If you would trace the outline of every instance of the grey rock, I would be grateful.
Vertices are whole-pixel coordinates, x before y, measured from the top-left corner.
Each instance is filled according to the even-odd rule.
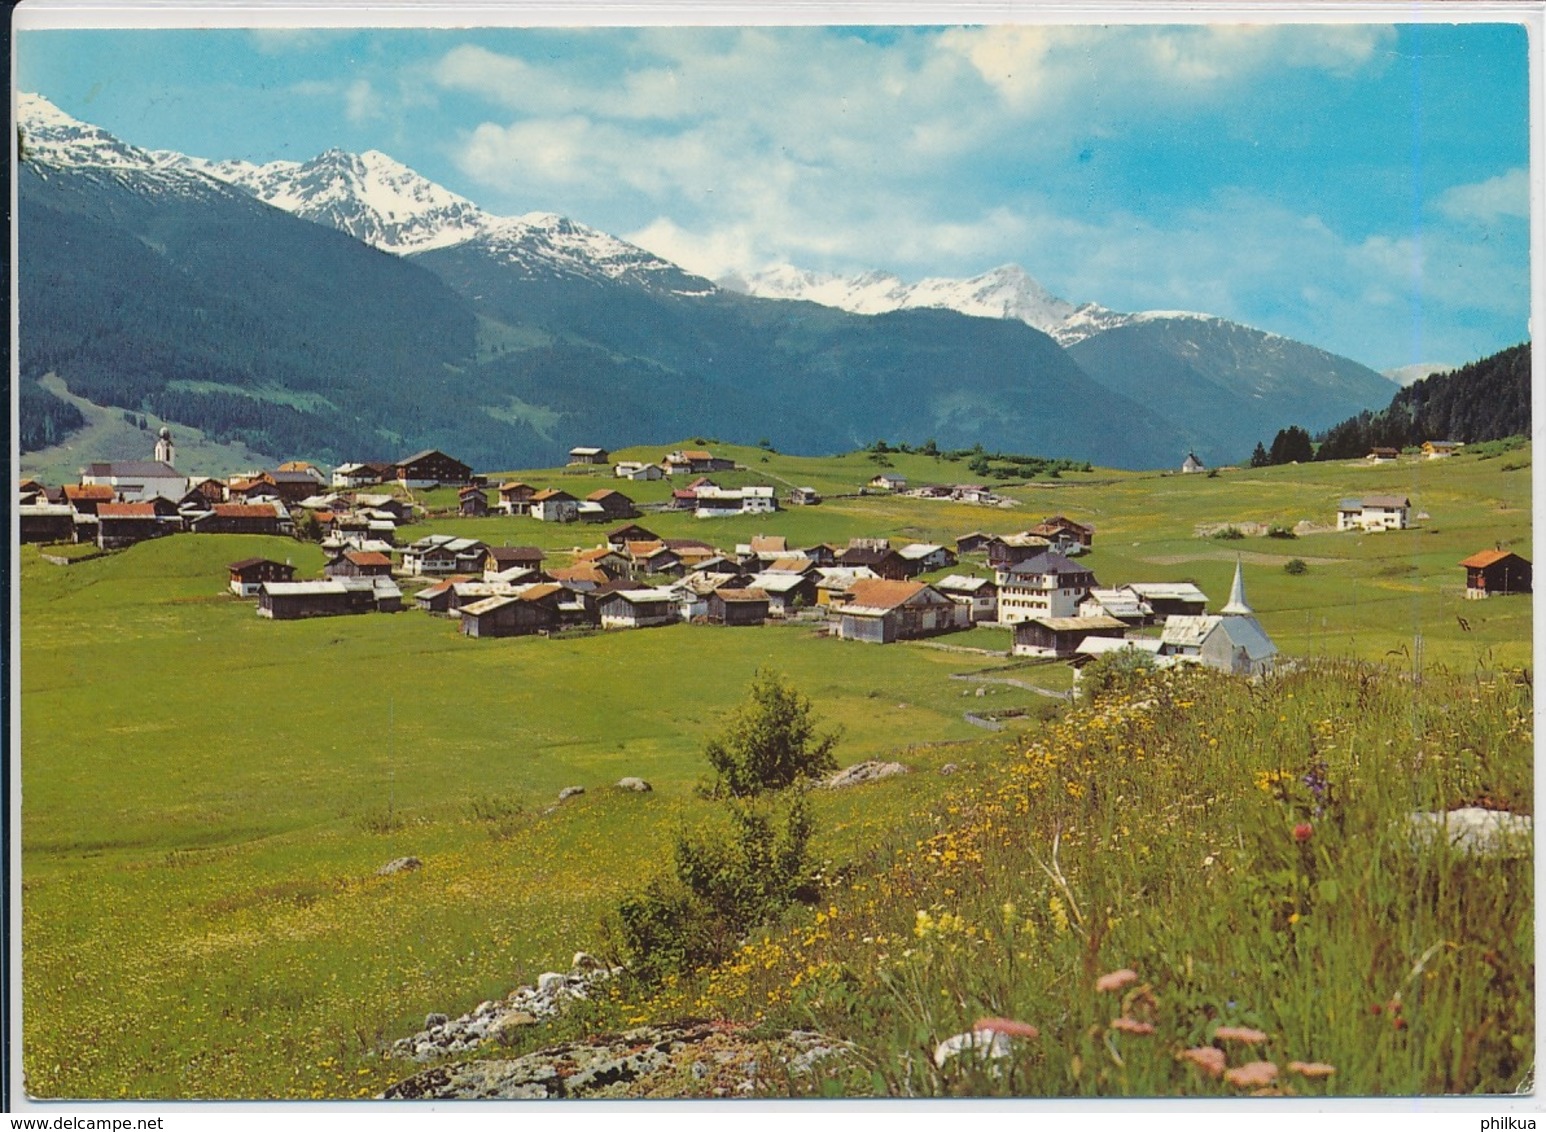
[[[422,861],[414,856],[407,856],[392,860],[378,869],[376,875],[381,876],[393,875],[398,873],[415,871],[423,867]]]
[[[584,795],[585,789],[579,786],[570,786],[562,789],[558,795],[558,800],[561,802],[575,796]]]
[[[909,772],[909,768],[899,763],[874,760],[867,760],[841,771],[824,781],[823,785],[829,788],[844,788]]]
[[[1460,852],[1480,856],[1526,856],[1533,847],[1533,822],[1531,816],[1477,807],[1464,807],[1446,812],[1417,812],[1409,816],[1415,844],[1423,848],[1441,839]]]
[[[604,969],[604,965],[592,955],[583,951],[575,952],[571,965],[572,972],[577,975],[587,975]]]
[[[568,976],[554,972],[540,974],[537,981],[537,989],[540,994],[547,996],[552,996],[567,988],[568,984]]]
[[[948,776],[957,773],[959,769],[958,765],[952,762],[946,764],[939,769],[939,774],[943,776]]]
[[[618,788],[634,792],[649,792],[653,789],[648,782],[641,778],[631,776],[622,778],[617,784]]]
[[[439,1012],[432,1012],[427,1014],[424,1023],[424,1030],[433,1030],[446,1024],[449,1020],[446,1014]]]

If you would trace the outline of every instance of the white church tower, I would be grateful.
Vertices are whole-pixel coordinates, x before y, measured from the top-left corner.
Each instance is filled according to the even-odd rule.
[[[1225,615],[1238,615],[1251,616],[1253,612],[1246,599],[1243,578],[1241,559],[1237,555],[1237,563],[1228,603],[1224,607],[1221,612]]]
[[[164,425],[159,431],[154,451],[154,460],[175,467],[175,452],[170,429]]]

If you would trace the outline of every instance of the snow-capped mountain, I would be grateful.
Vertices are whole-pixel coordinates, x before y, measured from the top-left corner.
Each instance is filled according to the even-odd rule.
[[[751,275],[729,275],[718,282],[727,289],[763,298],[809,301],[859,314],[876,314],[911,308],[950,309],[970,316],[1015,319],[1044,332],[1066,347],[1113,328],[1144,322],[1171,320],[1211,320],[1216,316],[1184,311],[1118,312],[1092,302],[1077,305],[1052,293],[1017,265],[1009,263],[968,279],[927,278],[913,284],[887,272],[870,271],[848,276],[808,271],[785,263]]]
[[[157,163],[147,151],[123,142],[99,127],[81,122],[60,110],[46,99],[36,94],[18,93],[18,120],[23,129],[26,155],[29,160],[59,166],[146,170],[155,168]]]
[[[1016,319],[1050,334],[1076,313],[1075,305],[1054,295],[1016,265],[1008,264],[968,279],[928,278],[912,284],[893,274],[874,270],[850,276],[808,271],[789,265],[780,265],[751,275],[728,277],[720,281],[725,288],[762,298],[809,301],[859,314],[876,314],[911,308],[949,309],[973,316]]]
[[[557,214],[537,212],[509,218],[489,218],[468,245],[531,278],[552,273],[589,278],[604,278],[684,295],[703,295],[715,291],[714,284],[630,243]]]
[[[102,167],[133,172],[179,184],[220,182],[303,219],[339,230],[381,250],[402,256],[467,245],[531,275],[555,274],[624,283],[689,295],[711,294],[714,285],[645,250],[606,233],[552,213],[536,212],[514,217],[496,216],[377,150],[355,155],[335,148],[305,162],[279,161],[261,164],[238,160],[213,160],[165,150],[149,151],[129,145],[98,128],[75,120],[37,94],[21,94],[17,104],[31,159],[60,167]]]
[[[404,254],[457,244],[477,235],[490,218],[474,203],[434,183],[379,151],[370,150],[358,155],[333,148],[305,162],[279,161],[259,165],[243,161],[213,161],[160,150],[154,155],[162,164],[195,169],[241,188],[269,204],[312,221],[334,227],[386,252]]]

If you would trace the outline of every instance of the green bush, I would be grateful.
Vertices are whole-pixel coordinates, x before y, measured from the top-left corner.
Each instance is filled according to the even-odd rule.
[[[1211,537],[1215,539],[1226,540],[1239,540],[1245,537],[1244,533],[1237,527],[1231,525],[1220,529],[1214,532]]]
[[[774,919],[812,884],[808,848],[812,825],[802,792],[794,792],[786,803],[731,800],[728,804],[730,827],[678,833],[674,850],[674,875],[655,877],[641,894],[623,899],[605,929],[623,964],[633,976],[648,985],[657,985],[669,976],[685,974],[726,958],[749,929]]]
[[[1298,537],[1292,528],[1279,524],[1274,524],[1269,529],[1267,533],[1267,537],[1281,539],[1294,539]]]
[[[815,778],[837,769],[832,751],[841,735],[840,728],[818,736],[809,699],[772,671],[759,668],[748,690],[748,700],[733,712],[723,733],[706,744],[705,755],[718,777],[711,792],[717,796],[745,797],[790,786],[802,779]]]
[[[1284,565],[1284,569],[1286,573],[1296,576],[1306,574],[1309,568],[1305,562],[1301,559],[1296,558],[1291,560]]]

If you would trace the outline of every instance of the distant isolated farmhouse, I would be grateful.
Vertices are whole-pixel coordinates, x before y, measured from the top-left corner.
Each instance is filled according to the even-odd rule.
[[[1476,553],[1459,563],[1466,571],[1466,598],[1479,599],[1495,595],[1528,594],[1532,592],[1532,565],[1528,560],[1510,551],[1495,549]]]
[[[1359,529],[1366,531],[1380,531],[1405,529],[1409,526],[1410,500],[1406,497],[1391,495],[1371,495],[1358,499],[1343,499],[1338,507],[1337,530],[1341,531]]]

